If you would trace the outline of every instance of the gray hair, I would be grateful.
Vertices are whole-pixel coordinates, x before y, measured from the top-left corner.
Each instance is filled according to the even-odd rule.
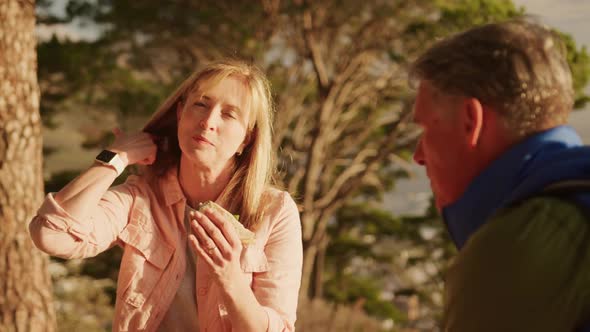
[[[555,32],[526,18],[520,18],[500,23],[482,25],[437,42],[416,60],[410,69],[410,79],[415,80],[428,80],[437,88],[445,93],[476,98],[502,115],[506,125],[520,137],[565,123],[573,106],[574,94],[571,71],[566,58],[566,49],[559,35]]]

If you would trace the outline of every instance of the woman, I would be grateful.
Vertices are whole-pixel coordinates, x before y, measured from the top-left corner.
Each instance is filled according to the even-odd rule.
[[[115,143],[99,155],[92,166],[54,195],[49,193],[30,226],[31,235],[37,247],[51,255],[66,258],[92,257],[118,243],[124,248],[118,281],[113,331],[275,331],[294,330],[294,326],[302,263],[301,227],[296,205],[288,193],[272,188],[271,129],[272,104],[268,83],[261,71],[242,62],[225,61],[211,65],[189,77],[152,117],[141,133],[126,135],[115,129]],[[199,203],[214,201],[238,217],[243,225],[256,234],[253,243],[243,245],[228,216],[213,209],[197,211]],[[126,165],[143,165],[139,176],[130,176],[123,185],[108,189]]]

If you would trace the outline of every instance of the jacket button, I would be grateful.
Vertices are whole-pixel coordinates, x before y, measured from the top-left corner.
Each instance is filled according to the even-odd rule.
[[[207,291],[207,288],[205,287],[200,287],[198,290],[197,294],[199,295],[197,296],[202,296],[206,295]]]

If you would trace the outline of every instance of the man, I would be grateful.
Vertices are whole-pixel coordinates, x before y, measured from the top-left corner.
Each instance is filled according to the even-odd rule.
[[[415,122],[424,129],[413,158],[426,168],[438,209],[459,252],[447,275],[443,325],[444,331],[586,331],[590,331],[590,215],[590,187],[583,190],[569,190],[558,195],[542,192],[550,185],[567,181],[590,180],[590,147],[583,146],[579,137],[571,127],[565,125],[573,104],[572,78],[563,46],[555,33],[530,21],[521,19],[478,27],[437,43],[414,63],[411,74],[419,83],[415,106]]]

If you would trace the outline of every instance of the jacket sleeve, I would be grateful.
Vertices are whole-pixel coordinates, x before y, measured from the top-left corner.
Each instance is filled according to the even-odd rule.
[[[116,244],[117,236],[127,223],[134,199],[138,189],[128,181],[124,184],[110,188],[103,196],[96,207],[92,209],[84,220],[76,220],[55,201],[53,193],[49,193],[35,216],[30,223],[29,228],[32,240],[37,247],[48,254],[66,259],[92,257],[102,252]]]
[[[459,332],[476,331],[573,331],[584,323],[590,316],[590,225],[577,208],[568,202],[553,198],[533,198],[516,207],[505,210],[490,220],[476,232],[463,248],[450,268],[447,276],[443,325],[445,331]]]
[[[267,313],[269,324],[267,331],[271,332],[286,331],[294,331],[296,316],[298,297],[301,280],[303,253],[302,252],[302,243],[301,224],[297,206],[289,194],[282,192],[282,207],[278,213],[271,229],[269,239],[264,249],[268,262],[268,270],[261,273],[256,273],[253,279],[253,292]]]

